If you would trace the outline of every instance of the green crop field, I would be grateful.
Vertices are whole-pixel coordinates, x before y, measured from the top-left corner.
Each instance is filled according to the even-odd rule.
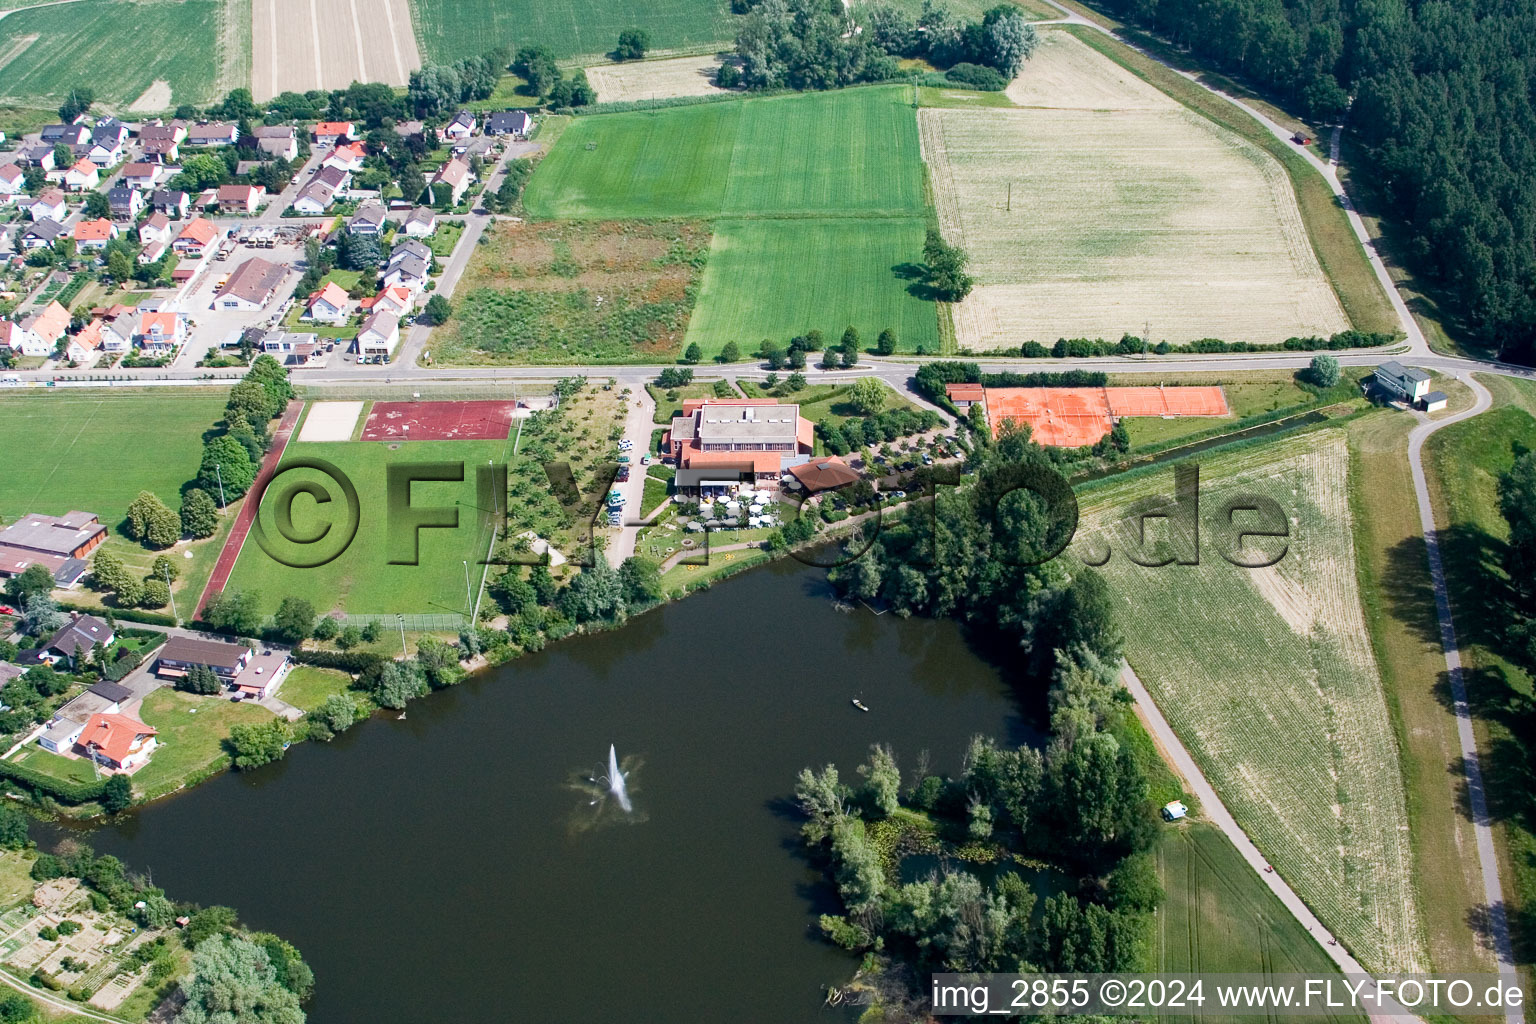
[[[412,15],[420,50],[427,61],[446,62],[481,54],[495,44],[516,48],[537,43],[550,47],[558,58],[601,55],[615,48],[619,32],[631,27],[645,28],[653,50],[696,48],[712,44],[728,47],[736,35],[738,20],[730,15],[728,0],[550,0],[542,3],[531,0],[495,0],[491,3],[470,4],[459,0],[411,0]]]
[[[1426,964],[1397,746],[1357,587],[1347,482],[1349,455],[1343,430],[1318,430],[1270,443],[1250,445],[1200,461],[1202,528],[1199,564],[1144,568],[1127,559],[1129,532],[1112,528],[1116,516],[1143,496],[1172,494],[1174,473],[1166,467],[1083,490],[1083,543],[1106,540],[1116,551],[1102,571],[1113,589],[1130,661],[1231,812],[1275,867],[1347,947],[1371,970],[1413,971]],[[1268,569],[1239,568],[1222,557],[1214,530],[1222,497],[1257,494],[1277,501],[1291,525],[1284,558]],[[1187,533],[1153,520],[1148,536],[1188,544]],[[1261,538],[1245,546],[1276,550]]]
[[[350,477],[359,497],[360,517],[356,535],[341,556],[317,568],[294,568],[273,559],[252,536],[244,546],[227,588],[232,591],[259,593],[264,611],[274,612],[281,598],[291,595],[309,600],[319,612],[453,614],[466,612],[465,560],[469,561],[470,590],[476,591],[491,535],[491,524],[476,509],[475,467],[506,460],[509,441],[470,441],[293,443],[283,459],[310,458],[328,461]],[[412,485],[412,508],[459,506],[457,528],[420,530],[418,565],[389,565],[386,475],[389,464],[444,462],[464,465],[464,483],[422,482]],[[284,472],[281,467],[259,510],[262,524],[276,549],[285,556],[313,551],[284,542],[274,520],[276,501],[292,481],[317,481],[337,498],[324,506],[303,495],[293,501],[293,534],[309,533],[328,525],[339,531],[344,523],[346,503],[323,475],[304,468]]]
[[[733,215],[772,217],[814,216],[923,215],[922,165],[916,123],[907,87],[889,86],[715,103],[642,112],[576,118],[530,181],[524,204],[539,217],[600,218]]]
[[[1156,850],[1158,872],[1168,896],[1157,916],[1157,971],[1170,973],[1251,973],[1333,975],[1338,970],[1314,938],[1287,910],[1217,828],[1205,823],[1170,830]],[[1160,1018],[1163,1022],[1238,1019],[1208,1016],[1194,1018],[1168,1015]],[[1361,1020],[1340,1015],[1337,1020]]]
[[[883,219],[719,221],[686,341],[699,344],[707,359],[714,356],[726,342],[734,340],[747,352],[765,337],[781,341],[818,327],[828,339],[837,340],[850,323],[859,330],[864,347],[871,347],[882,329],[896,330],[900,351],[938,351],[939,337],[933,303],[911,295],[895,267],[920,261],[925,225],[920,219]]]
[[[219,44],[223,30],[223,3],[218,0],[152,0],[143,3],[126,0],[82,0],[72,3],[21,10],[0,20],[0,98],[56,104],[74,85],[92,86],[99,102],[125,109],[159,81],[169,83],[169,95],[153,105],[164,110],[180,103],[204,103],[214,98],[221,77]],[[153,59],[126,59],[127,50],[153,54]]]

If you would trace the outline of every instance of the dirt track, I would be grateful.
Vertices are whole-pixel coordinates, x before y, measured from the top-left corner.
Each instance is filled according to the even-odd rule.
[[[406,85],[409,73],[422,63],[410,19],[408,0],[252,0],[252,91],[258,103],[284,91],[343,88],[355,81]]]

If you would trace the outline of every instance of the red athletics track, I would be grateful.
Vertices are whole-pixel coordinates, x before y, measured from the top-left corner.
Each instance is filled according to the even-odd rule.
[[[361,435],[363,441],[437,440],[505,440],[510,432],[516,405],[514,401],[447,401],[443,402],[377,402],[371,407]]]
[[[258,502],[246,500],[242,506],[213,570],[208,583],[198,601],[195,617],[200,617],[209,598],[225,588],[256,515]],[[248,494],[257,493],[269,480],[282,456],[304,404],[296,400],[289,403],[273,435],[273,443],[265,457]]]

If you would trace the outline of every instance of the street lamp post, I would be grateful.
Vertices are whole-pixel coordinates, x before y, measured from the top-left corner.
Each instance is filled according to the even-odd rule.
[[[466,593],[466,617],[472,613],[471,605],[472,601],[470,586],[470,580],[467,559],[463,561],[465,575]]]
[[[403,615],[397,613],[397,623],[399,628],[402,645],[402,657],[408,659],[409,657],[406,644]]]
[[[227,507],[223,485],[220,464],[215,465],[217,479],[220,492],[220,508]]]
[[[162,573],[165,579],[167,585],[173,611],[173,618],[179,626],[180,622],[171,586],[171,581],[168,570],[168,566],[163,564],[162,567]]]

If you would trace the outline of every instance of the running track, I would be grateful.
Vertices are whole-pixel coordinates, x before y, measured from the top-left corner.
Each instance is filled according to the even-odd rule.
[[[209,581],[198,601],[195,617],[200,617],[207,602],[212,595],[223,590],[227,584],[255,517],[259,502],[245,501],[239,511],[233,527],[219,556]],[[248,493],[259,493],[271,477],[284,452],[303,406],[302,402],[296,400],[289,403],[273,435],[273,442]]]

